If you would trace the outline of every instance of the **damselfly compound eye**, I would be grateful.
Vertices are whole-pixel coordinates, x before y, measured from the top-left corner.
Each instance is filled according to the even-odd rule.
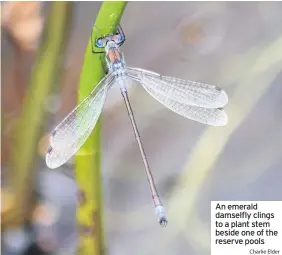
[[[99,38],[96,42],[96,46],[100,48],[103,47],[103,43],[101,38]]]

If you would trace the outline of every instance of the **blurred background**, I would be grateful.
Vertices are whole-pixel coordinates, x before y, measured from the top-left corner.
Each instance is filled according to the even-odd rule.
[[[213,128],[186,119],[170,111],[157,102],[138,84],[131,84],[129,94],[139,129],[152,171],[166,207],[169,223],[166,229],[161,228],[156,220],[141,159],[123,101],[118,88],[111,88],[102,116],[102,144],[101,148],[104,232],[107,254],[126,254],[147,255],[156,253],[202,255],[210,254],[210,200],[282,200],[282,29],[282,2],[128,2],[120,23],[128,39],[122,48],[127,65],[147,69],[169,76],[215,84],[226,90],[230,100],[226,109],[230,122],[226,127]],[[80,72],[93,23],[101,6],[101,2],[73,2],[68,19],[68,30],[63,47],[64,56],[58,67],[59,77],[45,96],[42,111],[44,116],[33,159],[36,164],[31,184],[31,197],[23,199],[32,204],[29,221],[16,227],[2,227],[2,254],[75,254],[78,241],[76,226],[76,196],[77,188],[74,178],[72,160],[57,170],[49,170],[44,161],[50,131],[76,104]],[[13,154],[15,147],[16,126],[22,116],[26,96],[31,92],[28,87],[51,3],[27,2],[1,2],[1,91],[1,138],[1,189],[2,205],[1,216],[9,215],[12,219],[13,185],[10,179],[18,179],[11,169],[18,156]],[[14,225],[12,221],[7,226]]]

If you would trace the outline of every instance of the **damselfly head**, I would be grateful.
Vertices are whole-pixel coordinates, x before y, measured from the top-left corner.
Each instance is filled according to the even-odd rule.
[[[112,40],[112,36],[110,33],[109,35],[102,37],[98,38],[96,41],[96,47],[101,48],[102,48],[106,47],[107,43]]]
[[[102,31],[103,29],[98,28],[95,24],[94,26],[94,30],[93,29],[92,33],[94,32],[95,36],[91,35],[92,51],[94,53],[105,53],[105,51],[111,47],[106,48],[109,42],[111,42],[111,41],[115,43],[116,44],[111,46],[113,47],[118,48],[125,42],[125,36],[120,25],[118,27],[116,32],[115,33],[111,33],[104,35],[103,35]],[[109,27],[106,28],[109,29]],[[96,38],[95,39],[95,40],[92,39]]]

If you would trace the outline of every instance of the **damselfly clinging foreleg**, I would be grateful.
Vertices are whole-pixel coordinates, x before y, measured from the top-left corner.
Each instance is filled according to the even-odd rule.
[[[146,172],[157,216],[161,225],[166,227],[167,221],[163,205],[157,190],[143,147],[128,96],[127,87],[127,82],[130,80],[138,81],[150,95],[171,110],[189,119],[205,124],[215,126],[223,126],[227,124],[228,119],[223,107],[228,103],[228,97],[226,93],[217,86],[164,76],[156,73],[138,68],[131,68],[126,66],[123,54],[120,52],[119,47],[125,42],[125,36],[120,26],[116,34],[108,34],[95,40],[95,47],[101,49],[105,49],[105,58],[108,69],[108,73],[85,99],[58,125],[52,133],[50,144],[46,157],[46,162],[49,168],[56,168],[60,166],[70,159],[79,149],[87,139],[92,131],[102,111],[103,107],[108,91],[112,85],[119,85],[130,119]],[[98,53],[94,49],[93,53]]]

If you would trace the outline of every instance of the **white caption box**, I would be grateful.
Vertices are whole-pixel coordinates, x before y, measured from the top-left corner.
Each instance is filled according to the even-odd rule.
[[[282,201],[211,201],[211,255],[250,255],[255,254],[282,255]]]

